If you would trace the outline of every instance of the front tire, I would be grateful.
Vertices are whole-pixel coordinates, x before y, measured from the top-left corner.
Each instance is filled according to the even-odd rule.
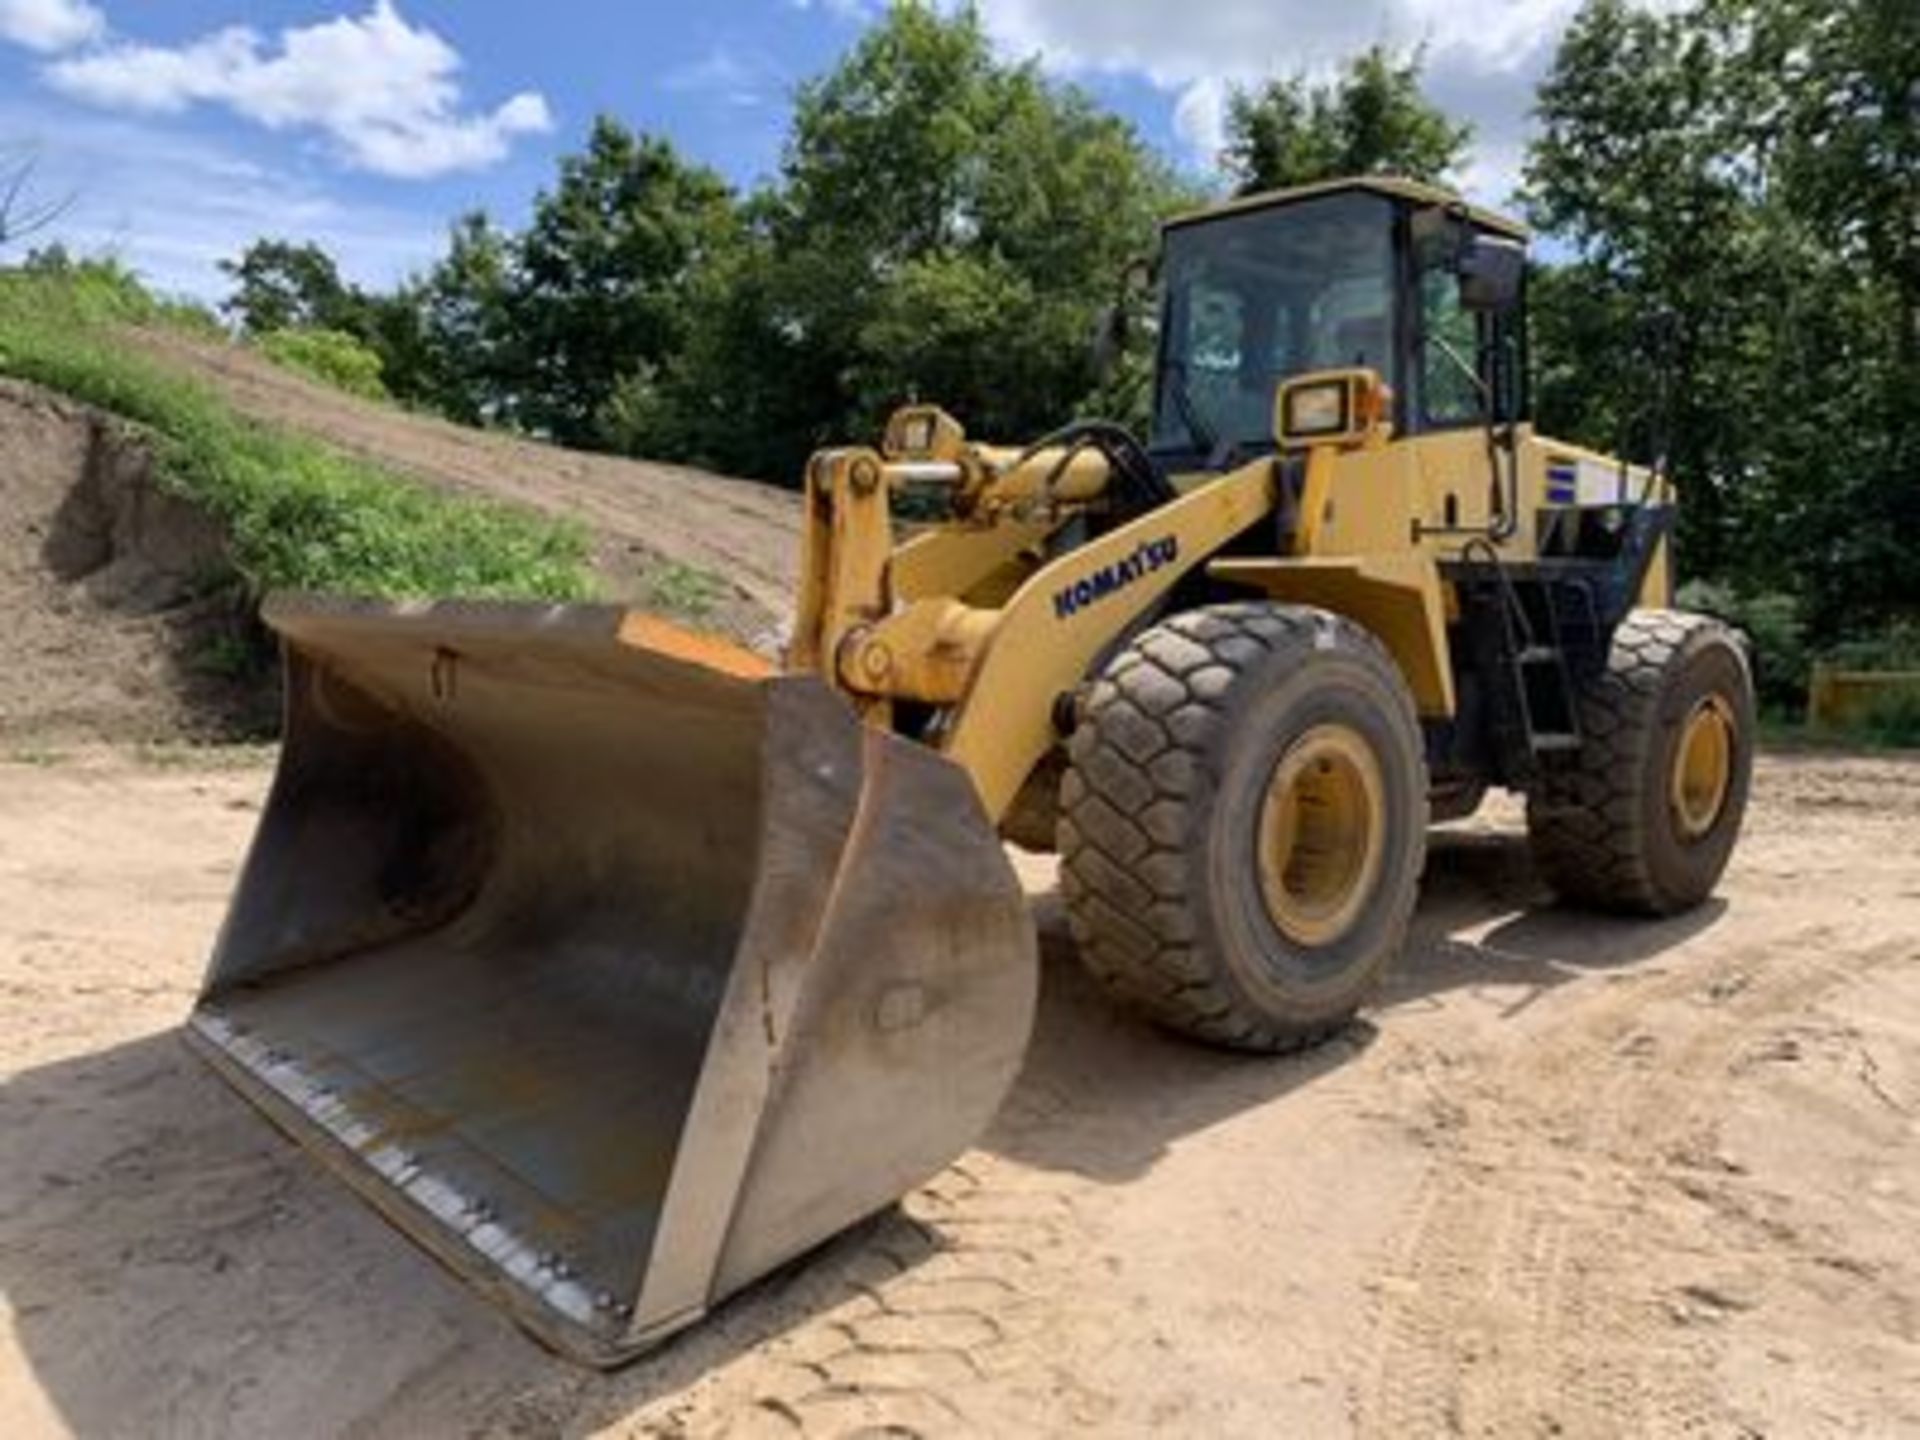
[[[1071,744],[1059,832],[1065,906],[1085,966],[1111,994],[1170,1028],[1225,1046],[1269,1053],[1299,1049],[1345,1026],[1402,947],[1424,859],[1428,795],[1422,736],[1409,691],[1394,661],[1369,631],[1339,616],[1304,607],[1242,602],[1183,613],[1141,634],[1118,655],[1091,688]]]
[[[1661,916],[1692,908],[1710,896],[1728,862],[1746,810],[1757,722],[1750,672],[1744,651],[1725,624],[1705,616],[1664,609],[1632,612],[1616,629],[1607,668],[1584,685],[1578,698],[1583,745],[1572,757],[1554,761],[1528,799],[1528,827],[1537,869],[1560,897],[1570,903],[1604,911]]]

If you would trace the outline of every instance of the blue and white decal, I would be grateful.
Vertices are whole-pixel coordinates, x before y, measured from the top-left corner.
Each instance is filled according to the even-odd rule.
[[[1634,467],[1624,467],[1614,462],[1585,456],[1549,455],[1546,465],[1545,503],[1554,506],[1600,507],[1628,503],[1639,494],[1647,478],[1645,471]]]
[[[1057,619],[1065,620],[1176,561],[1179,553],[1177,535],[1144,542],[1130,554],[1104,566],[1090,575],[1056,591],[1053,600]]]
[[[1579,465],[1576,460],[1556,457],[1549,460],[1546,473],[1545,497],[1547,505],[1570,506],[1579,504]]]

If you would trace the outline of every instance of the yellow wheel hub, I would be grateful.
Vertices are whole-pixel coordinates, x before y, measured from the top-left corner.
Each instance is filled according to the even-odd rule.
[[[1735,723],[1727,703],[1717,695],[1700,700],[1682,726],[1674,758],[1670,786],[1670,802],[1680,834],[1688,840],[1699,839],[1712,830],[1724,810],[1732,779],[1735,742]]]
[[[1326,724],[1306,731],[1291,744],[1278,761],[1269,782],[1259,821],[1258,860],[1263,896],[1272,920],[1287,938],[1301,945],[1320,946],[1340,939],[1362,912],[1382,866],[1386,826],[1385,789],[1379,761],[1364,737],[1344,724]]]

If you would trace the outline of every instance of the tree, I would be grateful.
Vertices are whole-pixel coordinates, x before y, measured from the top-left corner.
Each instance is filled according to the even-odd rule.
[[[31,153],[10,153],[0,150],[0,251],[55,224],[71,206],[72,196],[66,196],[56,200],[38,199],[34,193],[38,159]]]
[[[1666,460],[1685,488],[1686,547],[1690,562],[1714,574],[1728,555],[1736,524],[1726,510],[1731,486],[1744,469],[1750,432],[1741,419],[1753,377],[1733,371],[1747,359],[1736,338],[1752,321],[1744,311],[1755,291],[1751,211],[1735,177],[1719,163],[1731,139],[1715,102],[1728,88],[1723,58],[1684,14],[1661,15],[1615,0],[1596,0],[1574,18],[1539,94],[1540,133],[1527,164],[1528,206],[1533,223],[1572,242],[1579,261],[1539,291],[1537,310],[1544,354],[1569,368],[1547,371],[1541,394],[1543,422],[1551,428],[1645,461]],[[1649,366],[1643,327],[1658,318],[1667,332],[1659,367]]]
[[[364,297],[343,281],[333,257],[315,243],[263,238],[254,242],[237,259],[220,261],[220,269],[235,282],[235,290],[219,307],[250,336],[288,329],[334,329],[360,336],[364,325]]]
[[[338,333],[378,356],[383,387],[395,398],[437,406],[443,400],[436,387],[442,359],[425,327],[420,286],[412,281],[385,293],[369,292],[344,280],[333,257],[317,243],[261,238],[235,258],[219,265],[236,286],[220,308],[250,338],[259,339],[288,332]],[[444,363],[465,364],[458,352],[447,351]]]
[[[749,207],[748,242],[706,291],[686,363],[668,376],[696,454],[745,473],[796,478],[808,450],[827,439],[873,434],[889,409],[915,396],[947,404],[978,434],[1023,438],[1068,419],[1093,384],[1086,342],[1097,308],[1112,296],[1125,262],[1151,248],[1156,221],[1187,198],[1126,123],[1097,109],[1084,94],[996,56],[974,12],[902,2],[866,32],[837,68],[801,89],[778,185]]]
[[[1391,174],[1435,184],[1448,184],[1466,161],[1473,127],[1455,121],[1427,99],[1420,84],[1425,60],[1420,51],[1399,59],[1377,45],[1351,60],[1336,83],[1316,85],[1303,76],[1271,80],[1254,90],[1236,88],[1230,96],[1227,120],[1228,142],[1222,159],[1240,194],[1300,186],[1350,175]]]
[[[411,393],[452,419],[468,424],[511,423],[515,420],[526,367],[511,316],[509,299],[514,283],[515,247],[512,238],[496,227],[483,211],[464,214],[450,229],[447,254],[423,278],[412,285],[408,295],[421,337],[422,359]]]
[[[629,394],[636,377],[659,369],[683,348],[687,332],[686,292],[692,276],[734,244],[738,225],[730,189],[711,170],[684,162],[666,140],[636,134],[604,115],[596,122],[585,151],[562,160],[558,185],[537,197],[532,223],[514,245],[505,302],[525,370],[514,406],[521,424],[569,444],[604,444],[606,409],[617,395]]]
[[[949,403],[977,433],[1022,438],[1069,418],[1093,386],[1087,341],[1096,311],[1112,297],[1127,262],[1150,249],[1158,219],[1191,199],[1124,121],[1101,111],[1082,93],[996,56],[975,13],[903,1],[865,33],[838,66],[800,91],[778,182],[739,202],[712,172],[682,160],[670,145],[603,117],[517,235],[472,215],[455,227],[444,259],[394,294],[370,297],[346,285],[318,247],[263,240],[229,268],[239,285],[228,309],[251,331],[317,323],[352,333],[377,350],[394,393],[471,422],[506,424],[579,446],[694,460],[791,483],[819,443],[874,433],[889,409],[914,396]]]
[[[380,358],[382,382],[393,397],[414,404],[437,407],[431,380],[438,360],[425,324],[418,280],[408,280],[387,293],[362,293],[360,330],[354,337]]]
[[[1692,571],[1730,580],[1748,591],[1784,590],[1805,603],[1824,638],[1920,608],[1920,565],[1907,538],[1919,522],[1920,374],[1915,374],[1915,217],[1920,211],[1914,104],[1920,85],[1920,14],[1897,0],[1714,0],[1664,16],[1615,0],[1590,0],[1570,26],[1540,97],[1541,130],[1527,167],[1531,218],[1576,251],[1577,261],[1536,290],[1544,422],[1577,438],[1654,454],[1647,435],[1659,429],[1683,495],[1683,553]],[[1643,325],[1651,315],[1665,338],[1659,363],[1651,366]],[[1666,395],[1664,424],[1647,424],[1653,394]]]
[[[1920,561],[1911,539],[1920,529],[1920,9],[1903,0],[1715,0],[1708,11],[1745,78],[1749,145],[1765,183],[1770,261],[1779,278],[1780,326],[1773,352],[1774,403],[1766,411],[1783,530],[1775,539],[1822,557],[1809,590],[1816,618],[1835,628],[1920,616]]]

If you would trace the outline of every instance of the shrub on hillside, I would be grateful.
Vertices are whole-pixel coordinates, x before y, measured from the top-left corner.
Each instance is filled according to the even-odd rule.
[[[389,399],[381,358],[356,337],[337,330],[317,329],[291,329],[268,332],[256,341],[261,351],[277,364],[363,399]]]

